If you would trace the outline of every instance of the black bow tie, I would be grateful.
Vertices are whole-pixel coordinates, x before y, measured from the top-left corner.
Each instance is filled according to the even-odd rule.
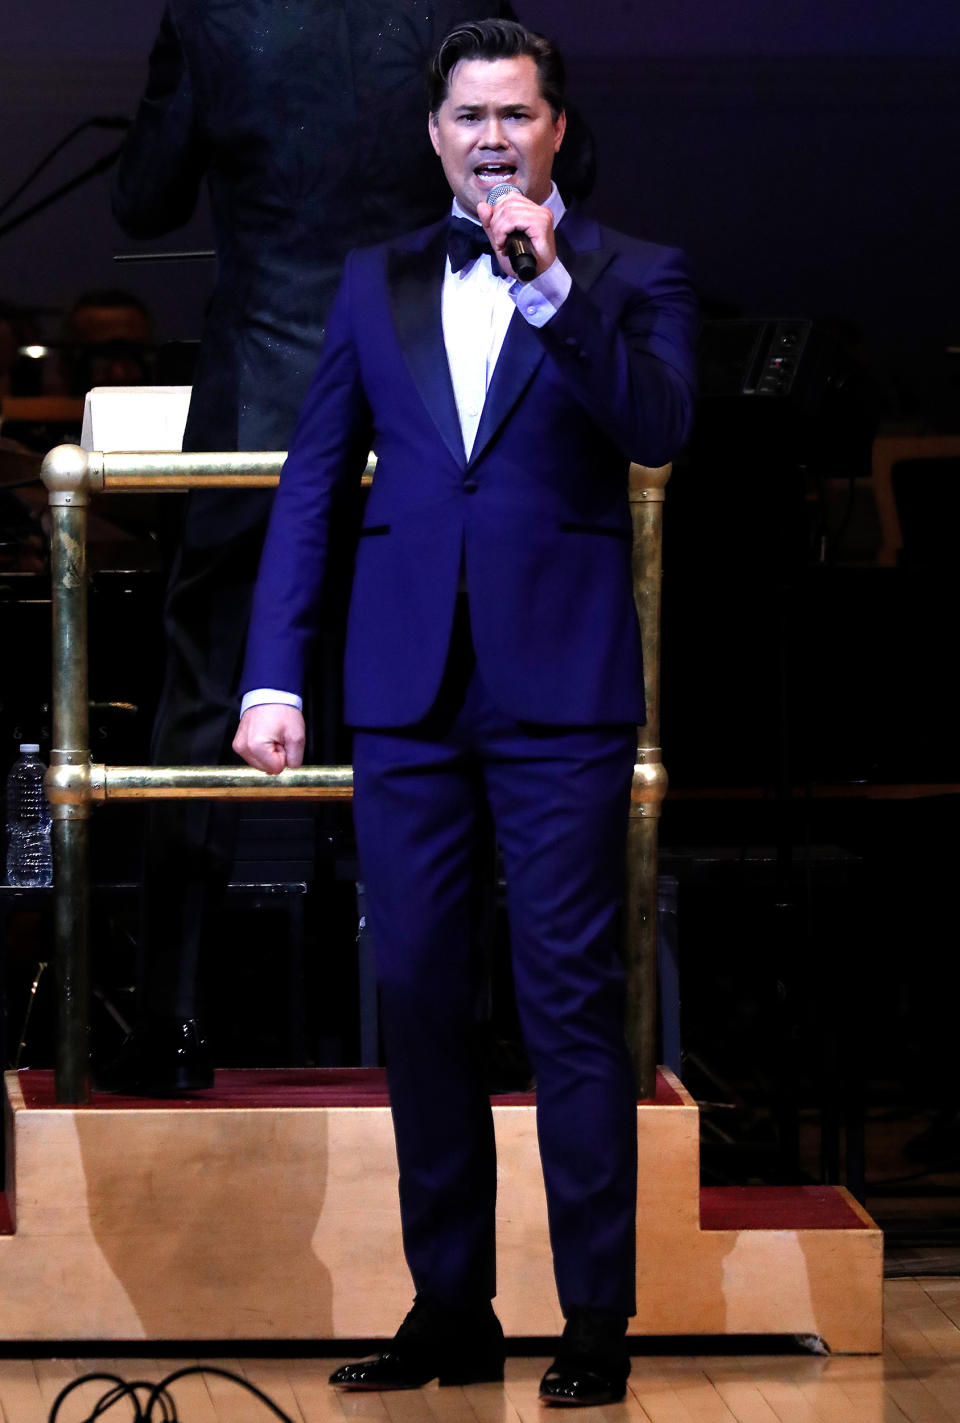
[[[459,272],[464,266],[485,254],[491,256],[491,267],[494,275],[501,276],[502,272],[491,245],[482,227],[476,223],[456,217],[451,217],[448,224],[447,251],[453,273]]]

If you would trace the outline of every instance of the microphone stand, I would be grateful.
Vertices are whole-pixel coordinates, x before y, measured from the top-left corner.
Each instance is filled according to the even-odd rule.
[[[0,204],[0,217],[4,214],[52,161],[78,135],[90,128],[116,128],[126,129],[131,125],[129,120],[119,117],[95,116],[78,124],[65,135],[34,167],[21,182]]]
[[[116,162],[121,150],[118,146],[115,150],[104,156],[17,215],[0,226],[0,239],[4,236],[75,189],[98,175],[107,171]]]
[[[0,238],[89,180],[110,169],[119,157],[122,147],[117,147],[23,211],[0,226]],[[90,127],[119,127],[119,121],[107,123],[94,119],[80,124],[58,143],[54,148],[0,206],[0,214],[6,211],[42,170],[76,135]],[[211,260],[217,255],[213,250],[114,253],[113,261],[121,263],[181,260]]]

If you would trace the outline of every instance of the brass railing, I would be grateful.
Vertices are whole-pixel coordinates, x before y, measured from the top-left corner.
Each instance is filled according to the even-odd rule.
[[[51,450],[42,464],[51,517],[51,591],[53,615],[53,736],[47,784],[53,819],[54,905],[54,955],[57,971],[59,1020],[56,1063],[56,1097],[64,1105],[89,1099],[89,821],[93,804],[111,800],[173,798],[346,800],[352,796],[351,766],[305,767],[273,776],[245,767],[115,767],[92,763],[89,735],[86,522],[91,494],[121,490],[180,491],[204,487],[270,487],[277,484],[285,453],[105,453],[64,445]],[[643,633],[647,674],[648,721],[639,733],[628,836],[628,880],[625,928],[629,984],[629,1035],[637,1071],[638,1096],[650,1096],[655,1085],[657,824],[667,783],[659,747],[659,642],[662,506],[669,469],[651,470],[634,464],[629,475],[634,534],[634,588]]]

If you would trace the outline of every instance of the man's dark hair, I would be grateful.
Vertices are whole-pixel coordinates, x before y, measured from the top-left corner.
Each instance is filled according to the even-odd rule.
[[[514,21],[502,19],[485,19],[465,23],[451,30],[442,42],[431,63],[428,75],[428,92],[430,112],[435,115],[447,96],[450,76],[459,61],[478,59],[490,61],[526,56],[533,59],[537,67],[540,92],[555,120],[565,108],[565,67],[562,57],[549,39],[534,33]]]

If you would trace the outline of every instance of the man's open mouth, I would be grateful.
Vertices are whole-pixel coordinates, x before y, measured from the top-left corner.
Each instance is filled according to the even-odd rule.
[[[488,179],[495,182],[502,182],[507,180],[516,173],[516,165],[488,163],[476,166],[474,172],[477,177],[483,180]]]

